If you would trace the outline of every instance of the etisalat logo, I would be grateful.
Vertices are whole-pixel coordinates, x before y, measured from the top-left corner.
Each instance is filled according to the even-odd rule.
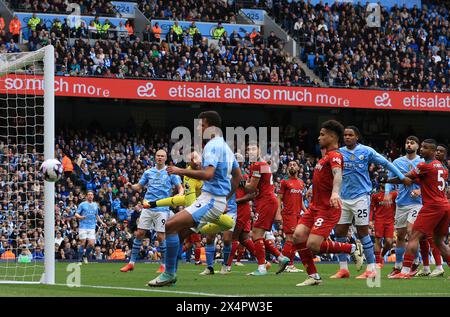
[[[389,93],[384,93],[380,96],[376,96],[374,100],[375,106],[380,107],[392,107],[391,99]]]
[[[267,171],[273,173],[278,170],[280,157],[279,140],[279,127],[248,127],[245,129],[242,127],[226,127],[224,134],[220,128],[214,127],[210,127],[202,131],[200,119],[194,119],[194,136],[189,128],[182,126],[174,128],[171,133],[171,140],[175,141],[170,154],[172,159],[175,163],[182,162],[190,162],[192,157],[191,153],[194,151],[202,155],[204,143],[216,137],[223,137],[229,147],[229,151],[224,147],[214,147],[212,152],[206,152],[204,158],[215,160],[213,161],[232,163],[236,153],[236,158],[239,163],[246,161],[253,163],[259,160],[267,162],[270,167]],[[248,157],[245,159],[247,153]]]

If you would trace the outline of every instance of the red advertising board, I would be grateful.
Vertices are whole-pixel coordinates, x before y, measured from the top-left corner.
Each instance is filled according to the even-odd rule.
[[[372,90],[279,86],[259,85],[207,83],[167,81],[77,77],[65,77],[55,76],[55,91],[57,96],[152,100],[161,100],[195,102],[258,104],[281,106],[304,106],[342,108],[358,108],[408,110],[450,111],[450,93],[407,92]],[[0,78],[0,94],[42,94],[42,78],[18,75]]]

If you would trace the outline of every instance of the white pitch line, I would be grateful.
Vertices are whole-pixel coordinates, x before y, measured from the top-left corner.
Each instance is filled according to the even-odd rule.
[[[336,297],[334,296],[342,297],[347,296],[370,297],[393,296],[409,296],[413,297],[418,296],[450,296],[450,293],[409,293],[404,294],[394,293],[373,293],[375,294],[367,293],[363,294],[359,293],[346,293],[341,296],[333,293],[299,293],[291,292],[293,293],[271,294],[220,294],[199,292],[179,291],[163,289],[150,289],[134,288],[110,286],[86,285],[81,285],[80,288],[108,289],[117,290],[123,290],[140,292],[155,293],[162,293],[186,295],[202,296],[219,297],[310,297],[319,296]],[[54,284],[60,286],[68,286],[65,284]]]
[[[87,285],[80,285],[80,288],[86,288],[103,289],[122,290],[133,291],[153,293],[167,293],[171,294],[190,295],[204,296],[217,297],[228,297],[243,296],[241,295],[231,295],[219,294],[199,292],[179,291],[163,289],[151,289],[133,288],[123,287],[109,286]],[[54,284],[57,286],[64,286],[69,287],[65,284]],[[72,287],[72,289],[76,289],[79,287]]]

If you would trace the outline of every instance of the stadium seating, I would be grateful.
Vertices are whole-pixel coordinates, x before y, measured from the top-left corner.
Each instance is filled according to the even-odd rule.
[[[449,1],[422,1],[423,10],[394,7],[390,9],[382,8],[381,28],[370,28],[366,22],[365,7],[344,3],[323,2],[314,6],[304,0],[290,2],[284,1],[273,2],[273,7],[266,8],[282,27],[296,38],[302,48],[302,58],[329,86],[400,89],[405,90],[449,91],[450,69],[449,63],[450,53],[448,42],[450,35],[448,28],[449,10]],[[313,56],[317,53],[324,56],[324,61],[319,65],[313,64]]]

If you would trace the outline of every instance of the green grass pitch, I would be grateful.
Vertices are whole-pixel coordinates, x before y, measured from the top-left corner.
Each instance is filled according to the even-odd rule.
[[[286,273],[275,275],[277,265],[273,265],[268,275],[259,277],[245,275],[256,268],[256,264],[248,263],[242,267],[233,266],[233,273],[226,275],[217,274],[208,276],[198,275],[206,267],[180,263],[178,274],[178,281],[176,286],[157,288],[150,288],[146,286],[147,281],[157,276],[157,264],[138,263],[134,271],[125,273],[118,271],[124,263],[92,263],[80,266],[81,278],[81,287],[66,287],[66,281],[70,272],[66,272],[68,263],[57,263],[56,286],[40,285],[14,285],[4,284],[0,286],[0,296],[62,296],[66,297],[75,296],[146,296],[150,297],[167,296],[187,297],[192,296],[200,297],[207,296],[258,296],[316,296],[384,296],[450,296],[450,281],[447,277],[450,271],[447,267],[445,277],[435,278],[416,278],[409,280],[390,280],[385,276],[391,271],[391,265],[386,265],[383,269],[379,287],[368,288],[366,281],[355,279],[357,272],[350,264],[351,278],[343,280],[333,280],[328,277],[336,272],[338,265],[334,264],[318,264],[318,268],[323,280],[323,284],[319,286],[299,288],[294,285],[305,280],[306,273]],[[220,270],[220,264],[216,264],[216,271]],[[301,268],[301,264],[296,265]]]

